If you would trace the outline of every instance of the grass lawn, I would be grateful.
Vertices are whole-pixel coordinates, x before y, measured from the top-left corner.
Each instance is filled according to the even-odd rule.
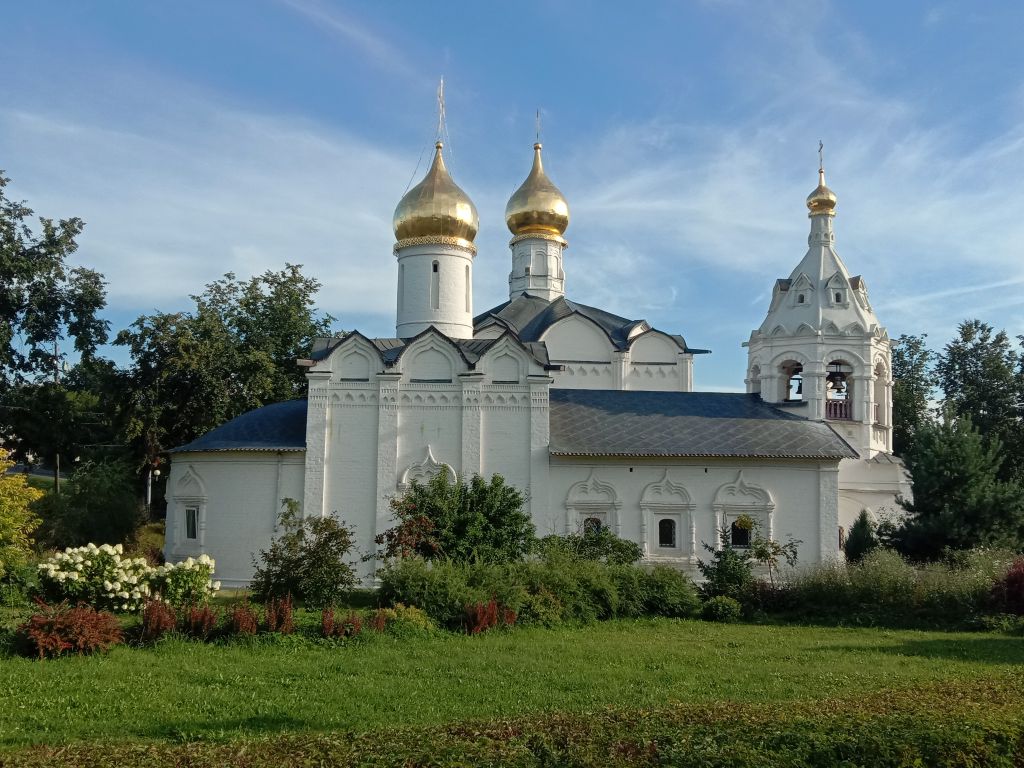
[[[169,640],[151,649],[117,648],[110,655],[42,662],[19,658],[0,658],[0,748],[31,744],[64,744],[70,741],[231,741],[281,732],[364,732],[398,726],[433,726],[472,718],[488,720],[550,712],[573,713],[613,707],[644,708],[728,702],[776,704],[786,701],[859,696],[880,690],[994,679],[1024,684],[1024,639],[996,635],[782,626],[723,625],[692,621],[649,620],[609,622],[578,629],[523,629],[474,637],[447,635],[424,639],[375,636],[340,648],[299,637],[221,645]]]

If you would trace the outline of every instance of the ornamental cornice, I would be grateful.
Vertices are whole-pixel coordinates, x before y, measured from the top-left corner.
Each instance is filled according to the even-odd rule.
[[[568,242],[562,237],[554,233],[534,232],[529,232],[514,236],[509,243],[510,248],[518,243],[528,239],[536,239],[545,240],[557,243],[564,248],[568,248]]]
[[[440,245],[445,247],[463,251],[473,255],[477,253],[476,247],[469,241],[463,238],[443,235],[429,235],[402,239],[395,243],[392,254],[397,255],[401,249],[409,247],[425,245]]]

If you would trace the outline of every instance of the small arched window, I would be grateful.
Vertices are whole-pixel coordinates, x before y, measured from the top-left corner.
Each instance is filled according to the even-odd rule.
[[[797,299],[797,304],[801,304],[805,303],[805,295],[801,293],[802,294],[798,294]]]
[[[598,533],[602,530],[603,525],[600,519],[595,517],[589,517],[584,520],[583,529],[584,534],[591,534]]]
[[[677,529],[675,520],[669,519],[661,519],[658,524],[658,539],[660,548],[677,548]]]
[[[835,296],[835,302],[838,303],[842,303],[842,294],[836,291]]]

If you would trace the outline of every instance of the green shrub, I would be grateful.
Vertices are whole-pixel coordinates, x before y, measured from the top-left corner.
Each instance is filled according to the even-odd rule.
[[[749,586],[755,581],[750,554],[746,549],[734,548],[731,543],[731,532],[727,527],[719,531],[720,546],[716,548],[704,543],[703,548],[712,555],[709,562],[699,561],[698,567],[705,580],[701,587],[701,591],[706,598],[725,596],[738,600],[749,590]]]
[[[789,584],[788,589],[793,595],[795,604],[805,613],[831,613],[837,610],[845,610],[853,604],[849,573],[850,566],[840,561],[827,561],[797,571]]]
[[[503,607],[520,613],[528,597],[528,593],[519,575],[521,564],[476,562],[464,568],[468,585],[473,593],[494,600]]]
[[[320,608],[339,602],[357,583],[353,564],[347,561],[354,549],[353,530],[332,516],[307,518],[299,518],[298,503],[286,498],[280,520],[283,533],[271,543],[270,550],[259,552],[259,560],[253,556],[255,571],[250,587],[253,594],[260,601],[291,596],[311,607]]]
[[[642,548],[631,540],[620,538],[609,527],[602,526],[591,528],[586,528],[581,532],[565,536],[551,535],[540,540],[540,551],[544,557],[566,555],[578,559],[598,561],[612,565],[628,565],[639,561],[643,554]]]
[[[651,615],[658,615],[673,618],[692,617],[698,615],[701,609],[699,596],[693,583],[682,571],[663,565],[656,565],[645,578],[647,583],[645,612]]]
[[[379,612],[385,620],[384,631],[389,634],[399,637],[420,636],[430,635],[437,632],[437,626],[427,613],[421,609],[413,606],[407,606],[401,603],[397,603],[389,608],[380,608]]]
[[[40,590],[40,583],[38,567],[35,563],[27,562],[17,566],[9,566],[4,574],[0,578],[0,607],[7,608],[19,608],[31,606],[33,595],[38,594]]]
[[[860,624],[881,622],[893,624],[953,627],[975,626],[986,613],[1003,610],[994,599],[994,586],[1006,572],[1012,555],[998,550],[981,550],[952,553],[943,561],[913,567],[892,550],[876,549],[858,563],[823,563],[799,572],[785,590],[789,599],[777,609],[794,611],[808,617],[826,617]]]
[[[650,579],[647,573],[641,568],[630,565],[613,565],[608,567],[608,572],[616,593],[616,616],[622,618],[633,618],[642,616],[649,612],[648,608],[650,604]]]
[[[743,612],[742,605],[736,600],[728,596],[721,595],[711,598],[704,603],[702,610],[702,616],[705,620],[726,623],[736,623],[741,617]]]
[[[397,525],[376,537],[375,542],[384,547],[379,554],[383,559],[417,556],[427,559],[443,558],[459,561],[510,562],[519,560],[533,549],[536,542],[535,530],[530,516],[523,508],[526,499],[518,489],[506,484],[501,475],[494,474],[488,482],[476,474],[467,482],[461,478],[453,483],[445,472],[438,472],[424,485],[414,480],[405,494],[392,500],[391,509]]]
[[[452,629],[459,627],[463,619],[466,605],[484,600],[485,595],[480,591],[469,586],[468,580],[468,567],[464,564],[441,561],[428,562],[420,558],[411,557],[391,562],[381,573],[381,600],[392,605],[400,603],[421,609],[440,626]]]
[[[856,604],[877,606],[882,609],[906,609],[911,603],[915,591],[917,576],[916,570],[897,553],[891,550],[881,549],[869,553],[860,563],[848,567],[851,600]]]
[[[524,610],[523,622],[527,622],[527,615],[546,615],[548,623],[553,617],[551,611],[557,603],[560,614],[558,621],[585,624],[598,620],[598,611],[577,577],[580,562],[569,558],[554,558],[546,557],[543,560],[524,564],[521,569],[528,593],[532,595],[543,595],[539,600],[547,605],[534,604]]]
[[[564,608],[560,600],[544,586],[540,586],[533,592],[528,592],[526,601],[519,614],[519,624],[532,624],[547,627],[553,627],[563,623]]]
[[[421,609],[440,626],[456,630],[464,625],[467,606],[494,602],[503,610],[510,610],[517,614],[517,623],[553,626],[566,622],[584,624],[603,619],[648,615],[689,616],[697,614],[698,604],[695,588],[684,574],[667,567],[659,567],[648,573],[636,565],[612,565],[549,552],[543,559],[525,562],[499,564],[467,563],[409,558],[392,562],[381,573],[381,598],[386,603],[412,605]]]
[[[877,548],[879,544],[875,531],[875,526],[866,510],[862,510],[848,532],[844,546],[844,551],[847,561],[853,563],[859,562],[866,555]]]
[[[0,580],[4,577],[8,569],[20,567],[27,562],[33,546],[33,535],[40,522],[33,510],[33,503],[38,501],[43,495],[40,491],[27,485],[26,478],[19,474],[8,474],[8,470],[13,466],[7,451],[0,449]]]

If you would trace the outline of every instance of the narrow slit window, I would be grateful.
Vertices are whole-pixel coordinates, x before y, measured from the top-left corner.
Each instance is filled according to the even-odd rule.
[[[185,531],[186,539],[194,540],[198,539],[198,507],[187,507],[185,510]]]
[[[430,289],[431,307],[433,309],[439,309],[439,261],[434,261],[432,265],[432,269]]]

